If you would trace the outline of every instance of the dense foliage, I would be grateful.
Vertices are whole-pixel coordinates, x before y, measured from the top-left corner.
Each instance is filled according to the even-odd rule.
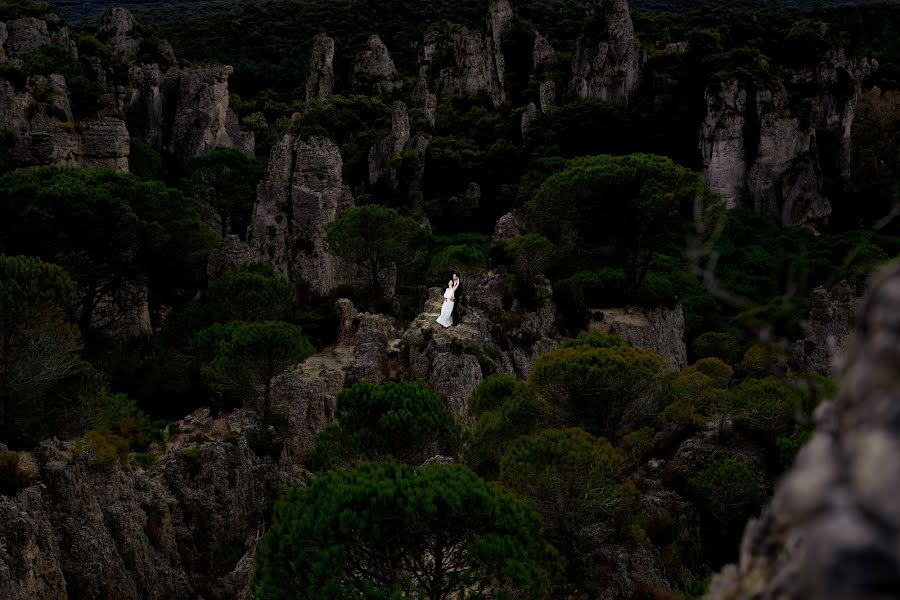
[[[419,598],[447,599],[463,592],[469,598],[542,598],[557,564],[557,557],[540,536],[540,520],[528,505],[484,482],[463,466],[412,468],[392,461],[380,464],[364,463],[351,471],[335,471],[310,483],[305,489],[291,488],[276,505],[273,524],[260,543],[252,585],[258,600],[297,598]]]

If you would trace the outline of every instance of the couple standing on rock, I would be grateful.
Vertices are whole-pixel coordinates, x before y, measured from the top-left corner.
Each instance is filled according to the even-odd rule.
[[[436,321],[444,327],[449,327],[459,320],[459,312],[457,308],[457,297],[462,297],[462,291],[458,289],[460,286],[460,280],[457,273],[453,273],[452,278],[448,282],[448,286],[443,294],[444,300],[440,314]]]

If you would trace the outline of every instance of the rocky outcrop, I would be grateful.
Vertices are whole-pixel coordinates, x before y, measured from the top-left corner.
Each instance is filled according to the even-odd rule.
[[[154,148],[168,152],[179,158],[190,158],[218,148],[237,148],[250,155],[254,153],[254,134],[240,131],[236,118],[229,106],[228,79],[234,68],[224,65],[206,65],[184,70],[174,65],[163,76],[157,64],[132,67],[128,73],[133,92],[126,108],[129,130]]]
[[[765,598],[840,600],[884,598],[900,587],[900,501],[896,492],[900,487],[900,412],[900,336],[900,268],[893,266],[875,280],[862,303],[856,327],[848,345],[840,372],[841,388],[838,397],[821,405],[816,412],[817,428],[812,438],[799,453],[792,468],[781,481],[769,506],[745,530],[738,564],[727,566],[713,581],[707,596],[710,600]]]
[[[506,101],[505,80],[505,61],[502,50],[502,39],[513,13],[507,0],[492,0],[490,7],[487,38],[482,33],[457,24],[446,23],[434,26],[426,32],[423,45],[420,52],[420,76],[438,81],[436,93],[440,96],[451,96],[484,93],[490,96],[496,107]]]
[[[249,572],[211,564],[211,551],[216,544],[230,543],[252,555],[265,518],[267,502],[275,487],[285,484],[271,465],[254,454],[240,435],[231,441],[189,443],[163,456],[156,465],[146,471],[116,464],[106,467],[88,465],[90,454],[78,453],[71,443],[45,442],[31,455],[34,483],[9,497],[0,496],[0,596],[12,600],[84,598],[162,599],[193,598],[201,594],[209,598],[235,598],[246,592]]]
[[[627,0],[603,0],[597,8],[594,17],[598,23],[595,30],[585,32],[578,39],[572,64],[572,76],[569,88],[570,96],[608,100],[630,94],[640,83],[642,63],[642,52],[632,23]]]
[[[316,291],[326,293],[342,281],[347,281],[347,270],[336,257],[326,252],[324,244],[325,226],[354,204],[350,189],[342,180],[343,163],[339,149],[332,141],[317,136],[306,140],[289,133],[272,149],[265,178],[260,184],[247,236],[248,245],[292,282],[305,281]]]
[[[325,34],[318,34],[313,40],[311,46],[307,80],[306,101],[307,105],[313,101],[328,101],[334,93],[335,78],[334,67],[335,40]]]
[[[854,325],[860,299],[853,288],[845,282],[841,282],[830,291],[821,286],[813,290],[810,299],[810,314],[804,325],[808,336],[794,344],[793,351],[799,370],[818,372],[828,376],[835,376],[842,356]]]
[[[107,117],[84,120],[75,124],[69,101],[66,81],[61,75],[35,76],[27,77],[22,88],[7,80],[0,79],[0,127],[12,131],[17,138],[12,154],[15,167],[26,168],[47,165],[90,167],[103,167],[123,171],[128,171],[129,135],[122,119]]]
[[[526,379],[537,356],[559,346],[554,338],[555,307],[549,282],[540,277],[536,283],[538,310],[527,310],[505,292],[509,276],[503,270],[483,273],[462,274],[464,294],[460,298],[460,316],[458,324],[446,329],[435,322],[443,303],[442,289],[430,288],[424,311],[409,326],[401,338],[408,358],[406,378],[424,380],[437,394],[452,413],[465,420],[469,418],[467,404],[468,398],[484,377],[493,373],[506,373]],[[501,321],[512,324],[505,331],[496,324]]]
[[[393,106],[391,132],[382,140],[371,148],[368,159],[369,167],[369,184],[375,186],[384,186],[391,192],[395,192],[402,186],[406,188],[412,206],[420,206],[422,199],[422,182],[424,175],[424,156],[429,144],[429,139],[422,136],[411,137],[409,117],[405,104],[398,102]],[[413,165],[408,164],[402,169],[398,159],[405,153],[412,153],[417,159]]]
[[[848,174],[850,163],[850,131],[862,75],[872,68],[865,62],[857,63],[848,59],[843,49],[834,46],[822,56],[819,64],[798,67],[786,81],[750,82],[734,79],[711,85],[706,92],[707,114],[701,127],[700,140],[704,176],[712,190],[720,194],[726,207],[746,206],[775,219],[784,226],[814,224],[823,220],[831,213],[831,206],[823,191],[822,182],[827,175],[837,178]]]
[[[0,24],[0,50],[0,62],[12,59],[19,58],[38,47],[45,44],[55,44],[65,49],[74,57],[78,58],[78,51],[74,40],[68,28],[59,16],[52,12],[49,12],[39,18],[31,17],[12,20]]]
[[[365,49],[356,55],[351,68],[351,85],[355,90],[389,97],[393,92],[402,88],[403,83],[389,52],[379,36],[374,35],[369,38]]]
[[[500,218],[495,225],[494,231],[491,242],[495,246],[504,244],[526,233],[526,225],[524,215],[521,211],[511,211]]]
[[[398,379],[403,368],[398,342],[400,337],[399,325],[391,318],[385,315],[358,312],[348,299],[339,299],[336,307],[340,320],[339,343],[353,348],[350,362],[346,370],[345,384],[349,386],[360,381],[378,385],[390,380]]]
[[[129,167],[128,159],[130,152],[130,137],[126,126],[123,120],[111,117],[102,117],[94,119],[84,120],[76,124],[77,142],[73,150],[76,165],[82,167],[99,167],[121,171],[128,171]]]
[[[97,38],[109,46],[115,58],[124,63],[130,63],[138,59],[141,53],[142,46],[148,43],[138,30],[138,25],[130,12],[126,8],[113,6],[105,10],[99,20],[97,34]],[[170,64],[176,62],[173,49],[167,40],[154,40],[156,53],[165,61]]]
[[[538,108],[534,102],[530,102],[526,107],[522,115],[521,124],[521,132],[523,139],[527,137],[532,127],[539,117]]]
[[[591,328],[618,335],[631,345],[651,350],[665,358],[670,369],[679,370],[687,365],[687,353],[684,338],[684,320],[682,308],[679,304],[673,309],[662,307],[654,309],[631,307],[594,310]]]

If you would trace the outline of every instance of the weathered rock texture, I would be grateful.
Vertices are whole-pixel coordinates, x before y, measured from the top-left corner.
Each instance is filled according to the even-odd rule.
[[[335,43],[334,39],[324,34],[318,34],[313,40],[311,45],[306,94],[306,103],[308,104],[313,101],[328,101],[334,92],[335,79],[334,64]]]
[[[437,95],[448,96],[483,93],[490,95],[495,106],[504,103],[507,97],[505,82],[505,61],[502,45],[503,34],[509,29],[513,15],[509,0],[491,0],[487,22],[487,35],[456,24],[443,24],[433,27],[426,32],[420,55],[420,76],[437,80]]]
[[[627,0],[605,0],[596,8],[598,24],[594,30],[583,33],[578,40],[572,65],[572,77],[569,90],[572,96],[608,100],[629,94],[636,88],[640,81],[642,62],[641,48],[634,31]]]
[[[356,55],[351,68],[351,85],[356,90],[364,92],[373,92],[380,95],[388,96],[393,92],[402,88],[403,83],[387,48],[378,35],[374,35],[369,38],[365,49]]]
[[[848,174],[850,163],[850,131],[862,76],[870,69],[869,64],[848,59],[843,49],[836,46],[822,56],[820,63],[797,69],[785,82],[751,83],[734,79],[711,85],[706,92],[707,113],[701,128],[700,139],[704,175],[712,190],[721,194],[725,207],[746,206],[772,217],[786,227],[821,221],[831,213],[831,206],[822,189],[822,179],[828,175],[839,177]]]
[[[0,62],[21,57],[39,46],[46,44],[55,44],[64,48],[74,57],[78,57],[77,47],[68,28],[59,16],[52,12],[48,12],[39,18],[31,17],[12,20],[4,23],[0,22],[0,54]]]
[[[337,258],[326,252],[324,245],[325,226],[354,204],[350,189],[342,180],[342,158],[339,150],[333,142],[320,136],[304,140],[289,133],[272,148],[265,179],[260,183],[247,238],[249,246],[290,280],[308,282],[314,290],[325,293],[344,280],[347,270]]]
[[[35,75],[29,76],[21,88],[11,81],[0,79],[0,127],[12,131],[17,138],[12,154],[15,166],[25,168],[46,165],[89,167],[103,167],[124,171],[128,170],[129,136],[123,120],[110,117],[84,120],[75,124],[70,104],[66,82],[63,76],[55,74],[47,76]]]
[[[857,323],[840,369],[841,390],[837,398],[820,406],[816,413],[817,430],[779,486],[770,505],[746,527],[738,564],[727,566],[713,582],[707,597],[712,600],[765,598],[837,600],[891,598],[900,587],[900,441],[900,292],[900,268],[894,266],[879,275],[862,303]]]
[[[227,541],[243,547],[251,558],[265,518],[267,501],[279,481],[271,465],[256,456],[241,436],[233,443],[220,441],[187,444],[165,455],[151,470],[143,471],[128,467],[90,467],[69,443],[45,442],[33,453],[35,483],[11,497],[0,496],[0,597],[11,600],[86,598],[156,599],[233,598],[246,594],[249,571],[237,569],[209,576],[210,547]]]
[[[509,276],[501,271],[484,273],[462,274],[464,294],[460,296],[461,323],[447,329],[435,322],[443,302],[443,289],[430,288],[424,311],[413,321],[401,337],[408,356],[407,378],[424,380],[435,391],[452,413],[463,419],[469,419],[467,402],[470,395],[485,376],[496,372],[527,377],[538,355],[556,348],[559,344],[552,337],[554,333],[555,307],[549,282],[540,277],[536,284],[540,307],[536,310],[525,310],[507,290],[509,286]],[[503,317],[515,325],[505,332],[495,324]]]
[[[853,288],[845,282],[841,282],[830,291],[821,286],[813,290],[810,299],[810,313],[805,325],[808,336],[794,344],[794,353],[800,371],[814,371],[830,376],[837,375],[837,368],[853,328],[860,299]]]
[[[240,131],[236,116],[229,107],[228,80],[234,68],[224,65],[207,65],[185,70],[173,65],[163,76],[157,64],[130,67],[129,77],[133,92],[127,106],[127,119],[130,131],[158,150],[163,150],[181,158],[190,158],[218,148],[237,148],[252,156],[254,149],[254,134]]]
[[[632,307],[595,310],[592,328],[618,335],[631,345],[651,350],[663,356],[672,370],[679,370],[687,365],[687,353],[684,338],[684,320],[682,308],[679,304],[673,309],[664,308],[648,309]]]

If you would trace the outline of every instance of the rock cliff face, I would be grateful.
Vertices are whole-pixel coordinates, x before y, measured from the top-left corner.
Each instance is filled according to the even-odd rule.
[[[745,531],[738,564],[727,566],[713,582],[707,597],[711,600],[736,600],[763,598],[841,600],[891,597],[900,586],[900,476],[900,380],[897,369],[900,359],[900,269],[895,266],[881,274],[862,303],[858,321],[839,370],[842,384],[838,397],[821,405],[816,413],[817,427],[815,434],[799,454],[793,466],[776,489],[774,498],[758,519],[751,520]]]
[[[785,226],[813,224],[826,218],[831,212],[831,206],[822,189],[822,179],[828,175],[839,177],[849,172],[850,132],[862,75],[870,69],[869,64],[850,61],[842,49],[836,46],[822,56],[820,63],[796,69],[787,81],[762,84],[731,80],[709,86],[706,93],[707,114],[701,128],[700,139],[704,176],[712,189],[721,194],[726,207],[745,206],[772,217]]]
[[[334,39],[324,34],[319,34],[313,39],[310,52],[306,96],[306,103],[308,104],[313,101],[326,101],[330,99],[334,92],[335,79],[334,64],[335,44]]]
[[[506,101],[505,66],[502,44],[503,35],[509,28],[513,15],[509,0],[491,0],[487,22],[487,36],[479,32],[457,24],[445,24],[433,27],[426,33],[420,55],[420,76],[437,80],[437,95],[450,96],[483,93],[488,94],[496,107]]]
[[[0,496],[0,596],[13,600],[85,598],[161,599],[246,597],[249,570],[231,565],[212,578],[210,551],[215,544],[230,543],[246,550],[247,558],[251,557],[264,520],[267,502],[277,484],[284,483],[271,464],[256,456],[241,436],[235,442],[215,441],[189,443],[167,454],[147,472],[130,467],[90,467],[85,456],[77,453],[71,443],[46,442],[28,457],[34,483],[10,497]]]
[[[526,378],[530,372],[535,358],[540,354],[556,348],[559,344],[551,337],[554,333],[555,309],[552,299],[552,290],[547,280],[539,279],[536,285],[541,308],[535,311],[524,310],[513,298],[506,298],[503,291],[508,275],[504,272],[494,271],[483,274],[463,274],[464,295],[460,297],[461,314],[458,325],[446,329],[435,322],[440,312],[443,300],[443,290],[435,288],[430,289],[424,312],[413,321],[401,337],[408,359],[406,376],[411,379],[422,379],[435,391],[452,413],[463,419],[469,419],[467,404],[468,398],[484,377],[493,373],[511,374]],[[504,314],[515,326],[504,332],[495,323]]]
[[[39,18],[31,17],[0,22],[0,54],[0,63],[19,58],[41,45],[46,44],[56,44],[66,49],[73,57],[78,58],[77,46],[68,29],[59,16],[52,12],[49,12]]]
[[[180,158],[190,158],[217,148],[237,148],[252,156],[254,149],[254,134],[240,131],[236,117],[229,107],[228,80],[234,68],[223,65],[209,65],[188,69],[172,67],[163,76],[157,64],[131,67],[129,77],[133,91],[127,106],[128,128],[150,145]]]
[[[594,320],[590,328],[618,335],[631,345],[651,350],[663,356],[672,370],[679,370],[687,365],[687,352],[684,340],[684,319],[681,305],[673,309],[662,308],[646,309],[631,307],[616,309],[601,309],[594,311]]]
[[[129,134],[122,119],[105,117],[74,122],[66,82],[62,75],[35,75],[27,77],[23,87],[19,88],[11,81],[0,79],[0,126],[13,132],[17,139],[12,153],[14,164],[21,168],[50,165],[86,167],[103,167],[124,171],[128,170]]]
[[[346,269],[337,258],[325,251],[324,236],[326,225],[354,204],[350,189],[342,181],[342,160],[339,149],[332,141],[318,136],[305,140],[290,134],[273,147],[264,180],[260,183],[247,238],[249,246],[291,281],[306,281],[317,291],[325,293],[345,279]]]
[[[366,49],[356,55],[351,68],[351,86],[357,91],[389,96],[395,91],[403,88],[403,83],[387,48],[378,35],[372,35],[367,42]]]
[[[597,8],[597,13],[592,17],[598,22],[593,30],[585,32],[578,40],[572,65],[572,77],[569,88],[570,96],[607,100],[626,95],[635,89],[640,81],[642,62],[641,48],[634,31],[627,0],[603,0]]]

